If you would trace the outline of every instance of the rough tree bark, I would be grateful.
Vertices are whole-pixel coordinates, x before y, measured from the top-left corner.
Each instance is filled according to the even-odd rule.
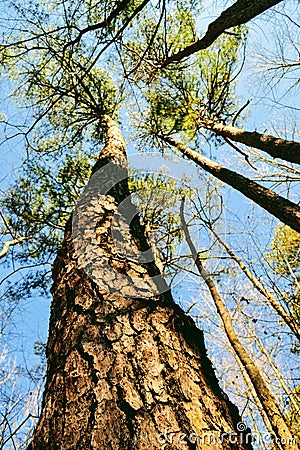
[[[102,121],[107,133],[106,142],[89,183],[77,206],[77,218],[67,224],[63,243],[53,267],[53,297],[47,353],[47,376],[41,414],[29,450],[40,449],[123,449],[235,449],[248,449],[252,447],[240,436],[235,443],[225,433],[236,433],[240,419],[237,409],[220,389],[210,361],[206,354],[202,333],[174,301],[151,256],[144,230],[136,214],[129,226],[125,217],[129,207],[131,219],[133,209],[128,195],[125,144],[117,125],[107,116]],[[129,240],[118,247],[118,230],[114,228],[113,222],[122,226],[121,233]],[[107,189],[112,173],[115,177]]]

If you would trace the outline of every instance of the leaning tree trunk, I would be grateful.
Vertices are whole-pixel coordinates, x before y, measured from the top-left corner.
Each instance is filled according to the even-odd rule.
[[[124,140],[116,124],[107,116],[101,119],[106,130],[106,142],[88,185],[79,202],[71,220],[67,224],[64,241],[53,267],[54,282],[47,356],[48,360],[46,384],[40,418],[28,450],[41,449],[100,449],[126,450],[155,449],[249,449],[252,445],[246,443],[245,434],[236,435],[241,420],[236,407],[232,405],[220,388],[205,349],[202,333],[174,301],[154,262],[141,224],[130,200],[127,182],[127,166]]]

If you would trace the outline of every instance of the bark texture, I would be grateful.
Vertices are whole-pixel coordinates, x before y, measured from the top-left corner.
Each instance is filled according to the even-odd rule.
[[[194,43],[168,58],[163,62],[162,66],[165,67],[171,63],[180,61],[185,58],[199,51],[207,48],[226,30],[239,25],[246,23],[260,14],[284,0],[259,0],[255,1],[251,0],[237,0],[234,4],[222,12],[220,16],[216,20],[209,24],[207,31],[203,37]]]
[[[107,141],[95,169],[101,169],[112,162],[119,178],[105,194],[106,186],[98,198],[92,179],[80,201],[77,210],[82,212],[73,226],[77,231],[72,233],[71,220],[67,225],[63,245],[53,266],[53,301],[51,310],[50,333],[47,348],[47,376],[41,415],[28,450],[45,449],[102,449],[124,450],[157,449],[245,449],[250,448],[241,437],[235,443],[226,437],[226,433],[235,433],[240,419],[237,409],[229,401],[219,386],[205,349],[202,333],[174,301],[150,255],[143,227],[136,216],[129,226],[124,219],[125,233],[129,241],[116,250],[114,243],[117,239],[112,231],[113,214],[117,222],[122,215],[118,207],[128,196],[126,173],[125,143],[116,125],[108,117],[104,121],[107,131]],[[88,215],[96,226],[84,234]],[[85,246],[78,247],[78,237],[81,232],[85,237]],[[156,296],[150,296],[146,286],[156,292]]]

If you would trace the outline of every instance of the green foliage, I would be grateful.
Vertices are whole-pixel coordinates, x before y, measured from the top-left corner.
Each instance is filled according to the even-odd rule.
[[[184,237],[179,211],[180,211],[180,203],[183,197],[190,199],[195,198],[195,191],[188,186],[188,179],[179,180],[169,176],[162,172],[156,173],[147,173],[141,174],[131,169],[129,181],[129,188],[133,194],[132,197],[141,214],[144,223],[159,254],[166,274],[170,276],[174,273],[174,268],[171,263],[176,262],[179,266],[188,263],[183,259],[179,262],[179,247]]]
[[[100,124],[102,114],[109,114],[113,119],[118,119],[118,109],[123,99],[123,89],[117,88],[105,60],[99,65],[93,64],[91,58],[95,51],[95,42],[90,39],[88,45],[73,45],[71,41],[77,37],[81,28],[87,26],[85,19],[87,5],[83,1],[79,8],[79,3],[69,0],[66,8],[59,0],[47,3],[41,2],[21,6],[14,2],[15,8],[29,29],[16,25],[15,33],[3,39],[3,44],[0,48],[1,65],[5,68],[5,77],[9,80],[12,91],[10,97],[20,109],[30,111],[26,121],[26,145],[42,151],[50,151],[62,149],[67,145],[93,139],[98,143],[104,138]],[[96,9],[102,11],[103,18],[107,10],[107,5]],[[70,31],[66,32],[66,25]]]
[[[41,151],[46,151],[67,145],[71,142],[73,146],[84,139],[93,138],[98,142],[102,140],[103,135],[99,124],[102,115],[107,114],[114,118],[118,118],[118,108],[123,95],[117,91],[111,78],[106,71],[96,67],[90,70],[83,81],[81,74],[88,63],[87,58],[80,55],[61,61],[52,58],[47,62],[44,55],[38,53],[34,68],[26,61],[21,68],[11,67],[10,76],[18,86],[15,90],[12,97],[20,107],[29,107],[35,121],[34,132],[30,135],[32,139],[30,144]],[[19,84],[20,76],[28,82]]]
[[[273,264],[276,271],[277,272],[282,275],[291,275],[292,270],[296,276],[300,268],[300,235],[295,231],[289,227],[285,225],[280,224],[274,231],[274,237],[272,241],[270,246],[272,251],[268,254],[268,258]]]
[[[266,259],[276,273],[282,277],[286,285],[286,290],[284,294],[285,299],[290,308],[295,319],[300,324],[300,234],[285,225],[279,224],[274,232],[274,237],[270,245],[271,249],[266,255]]]
[[[158,65],[167,57],[170,52],[177,52],[184,46],[190,44],[196,40],[196,31],[195,20],[193,14],[195,10],[195,2],[184,1],[179,1],[169,2],[168,9],[163,10],[158,18],[154,11],[147,13],[143,13],[140,19],[136,29],[125,43],[125,47],[126,51],[125,56],[126,70],[131,74],[132,72],[135,80],[142,80],[147,82],[153,78],[157,72]]]
[[[235,84],[232,80],[239,52],[239,46],[242,40],[242,31],[237,29],[237,36],[228,36],[220,38],[209,50],[201,52],[200,56],[187,68],[178,67],[162,71],[161,76],[153,81],[146,95],[149,105],[149,119],[155,130],[162,130],[168,133],[180,133],[193,139],[201,123],[201,118],[215,118],[219,120],[224,120],[232,114],[236,107],[236,99],[234,95]]]
[[[25,236],[29,239],[24,241],[18,252],[14,257],[24,262],[30,259],[37,261],[46,261],[52,258],[62,238],[62,232],[81,190],[89,177],[92,161],[84,152],[79,150],[75,153],[66,155],[55,161],[57,165],[48,157],[39,160],[34,158],[24,163],[20,176],[15,183],[15,187],[8,190],[1,200],[0,205],[6,220],[6,226],[14,231],[17,236]]]
[[[160,68],[160,63],[168,56],[195,42],[197,38],[195,15],[195,7],[185,2],[172,2],[171,6],[165,11],[166,17],[160,16],[160,23],[156,15],[145,15],[140,21],[137,29],[124,44],[125,50],[124,66],[128,77],[138,85],[142,94],[143,101],[139,104],[139,108],[134,115],[135,119],[140,117],[141,103],[144,108],[144,116],[142,138],[148,135],[180,133],[182,139],[194,140],[201,126],[201,117],[226,121],[237,110],[237,99],[234,93],[235,85],[235,73],[240,56],[240,49],[245,43],[247,32],[244,27],[236,27],[230,35],[223,35],[208,49],[192,56],[187,64],[183,62],[175,64],[164,69]]]

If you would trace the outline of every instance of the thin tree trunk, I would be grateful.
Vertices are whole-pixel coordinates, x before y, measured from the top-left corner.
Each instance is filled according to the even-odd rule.
[[[165,67],[171,63],[180,61],[185,58],[199,51],[207,48],[226,30],[239,25],[244,24],[262,13],[268,9],[281,2],[283,0],[237,0],[234,4],[221,13],[221,14],[216,20],[209,24],[207,31],[203,37],[194,43],[175,54],[169,57],[162,63],[162,67]]]
[[[263,208],[284,223],[296,231],[300,233],[300,207],[292,202],[277,194],[271,190],[229,169],[225,168],[199,153],[182,144],[171,137],[162,135],[158,135],[161,139],[170,145],[176,148],[184,155],[208,172],[220,180],[234,188]]]
[[[252,398],[254,403],[258,409],[260,413],[266,428],[269,434],[272,435],[273,431],[268,416],[267,416],[263,407],[252,384],[251,380],[243,364],[239,358],[234,350],[232,349],[235,359],[239,367],[245,383],[249,390],[249,397],[247,394],[247,399]],[[263,435],[258,437],[257,442],[265,449],[268,444],[264,443]],[[258,435],[259,434],[258,429],[254,428]],[[258,425],[254,421],[254,427]],[[282,448],[278,443],[278,447],[282,450]],[[253,410],[252,406],[251,408],[252,412]],[[265,444],[264,447],[262,444]]]
[[[256,333],[252,329],[252,333],[251,337],[253,341],[257,343],[258,347],[263,355],[265,356],[273,372],[276,376],[281,386],[287,397],[288,399],[289,397],[289,402],[293,409],[299,416],[300,412],[300,406],[296,399],[294,397],[291,389],[273,361],[270,354],[266,349],[262,341]]]
[[[271,293],[265,289],[261,282],[255,276],[246,266],[242,260],[235,254],[225,241],[223,241],[213,228],[214,227],[209,227],[210,231],[211,231],[218,241],[226,250],[228,254],[238,265],[243,272],[251,282],[257,291],[265,297],[269,304],[278,314],[283,320],[290,329],[296,338],[300,341],[300,330],[299,326],[291,314],[288,313]]]
[[[53,267],[54,279],[49,338],[47,346],[47,377],[41,413],[29,450],[97,449],[129,450],[154,449],[243,449],[252,448],[241,437],[233,444],[223,433],[235,433],[240,418],[237,410],[221,391],[205,349],[202,333],[174,301],[151,256],[149,245],[145,238],[144,229],[136,215],[129,226],[126,213],[131,217],[133,208],[128,197],[125,145],[122,135],[113,121],[106,116],[103,121],[107,134],[106,143],[90,181],[77,206],[71,229],[71,219],[67,225],[63,243]],[[121,223],[121,229],[114,228],[114,223]],[[128,238],[122,241],[118,233]],[[113,174],[116,178],[110,183]]]
[[[274,136],[256,132],[251,132],[238,128],[213,121],[209,119],[201,118],[200,123],[204,127],[213,131],[217,134],[223,137],[261,150],[267,153],[274,158],[279,158],[286,161],[299,164],[300,162],[300,142],[290,141]]]
[[[249,377],[263,408],[272,426],[274,442],[281,444],[276,447],[285,450],[299,450],[297,443],[293,441],[293,436],[278,406],[275,398],[269,388],[258,366],[253,361],[249,355],[243,344],[238,337],[234,329],[231,318],[226,308],[224,301],[220,295],[217,287],[211,277],[205,269],[191,239],[184,217],[184,200],[181,205],[180,217],[186,239],[194,259],[195,263],[200,275],[206,283],[219,315],[222,321],[225,333],[237,357],[243,365]]]

